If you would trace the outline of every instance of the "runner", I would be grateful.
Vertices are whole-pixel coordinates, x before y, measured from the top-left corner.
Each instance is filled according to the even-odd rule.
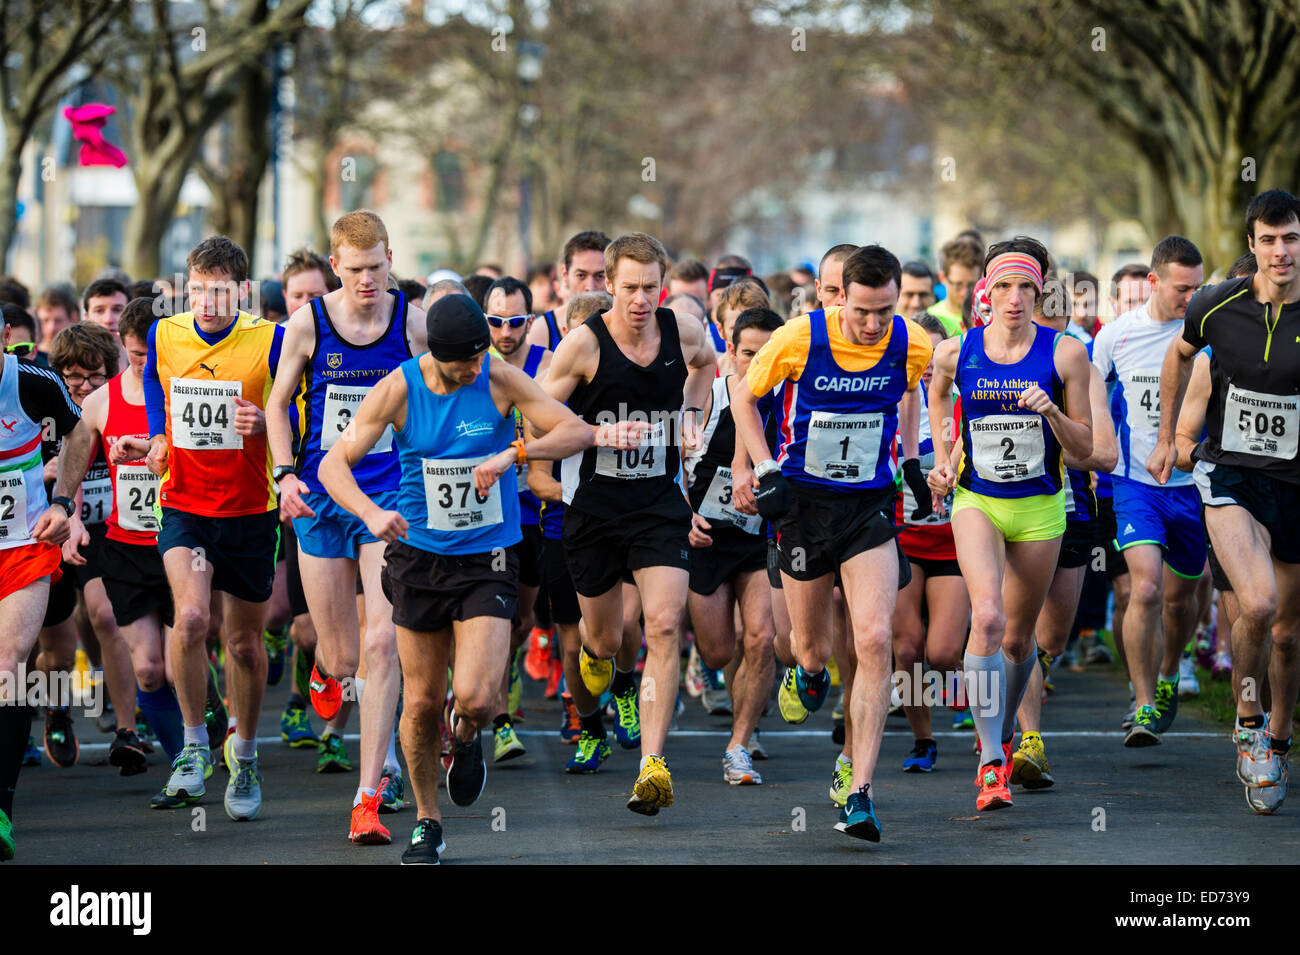
[[[1246,237],[1259,265],[1255,276],[1232,279],[1198,292],[1188,306],[1182,337],[1171,344],[1161,372],[1162,405],[1158,440],[1146,467],[1161,485],[1169,481],[1176,456],[1173,435],[1194,355],[1210,345],[1212,389],[1206,415],[1207,438],[1197,446],[1196,457],[1207,465],[1208,486],[1202,489],[1206,525],[1217,556],[1234,588],[1240,612],[1232,628],[1233,674],[1237,704],[1236,734],[1238,779],[1245,785],[1248,805],[1256,812],[1275,813],[1285,799],[1291,731],[1300,675],[1300,656],[1294,652],[1300,621],[1300,549],[1289,523],[1300,508],[1300,396],[1300,350],[1289,345],[1300,336],[1300,199],[1279,189],[1256,195],[1246,210]],[[1271,720],[1266,728],[1261,688],[1267,680],[1272,694]]]
[[[897,592],[906,582],[906,561],[895,538],[893,503],[898,466],[892,452],[896,433],[902,436],[905,461],[902,469],[915,494],[926,496],[917,456],[920,380],[933,350],[925,330],[895,314],[901,270],[898,260],[881,246],[864,246],[846,258],[842,272],[845,304],[798,317],[779,329],[753,362],[732,396],[732,415],[748,458],[758,462],[751,472],[738,445],[732,485],[759,488],[754,496],[759,512],[774,522],[784,591],[793,626],[791,649],[796,664],[783,677],[777,700],[785,720],[798,723],[823,705],[831,685],[826,666],[831,657],[832,593],[838,571],[850,620],[856,667],[847,714],[853,726],[852,789],[835,828],[856,837],[879,842],[881,829],[872,805],[870,786],[888,709],[891,627]],[[780,443],[775,461],[763,434],[757,402],[782,381]]]
[[[352,805],[349,839],[358,844],[388,844],[391,835],[378,818],[382,806],[391,812],[402,808],[404,785],[394,743],[393,726],[401,679],[391,608],[380,582],[384,545],[357,517],[347,513],[327,495],[317,471],[326,452],[341,440],[364,397],[412,355],[425,353],[425,312],[407,302],[403,292],[387,290],[392,255],[385,226],[375,213],[359,211],[342,215],[332,226],[330,268],[341,278],[341,287],[297,309],[286,322],[278,375],[267,405],[267,433],[282,513],[293,520],[303,589],[317,635],[316,662],[310,685],[312,704],[327,725],[320,741],[320,771],[328,771],[344,750],[343,733],[352,699],[361,709],[361,774]],[[396,509],[400,464],[391,436],[383,436],[356,465],[354,480],[384,510]],[[294,450],[289,408],[301,380],[304,384],[305,412],[299,445]],[[365,633],[361,634],[354,589],[359,572],[365,601]],[[366,677],[357,676],[363,652]]]
[[[936,297],[934,292],[935,276],[924,262],[911,261],[903,264],[899,303],[899,313],[919,323],[920,317],[936,304]]]
[[[733,341],[732,334],[734,324],[741,313],[749,309],[771,309],[771,301],[763,286],[753,278],[741,278],[726,287],[718,297],[716,306],[713,311],[714,320],[710,324],[709,330],[715,349],[718,353],[718,374],[726,378],[738,374],[735,367],[734,345],[728,346]]]
[[[567,241],[562,251],[555,291],[559,306],[544,313],[542,322],[535,322],[526,340],[528,344],[542,345],[554,353],[570,325],[566,319],[567,307],[572,298],[580,293],[604,291],[606,286],[604,251],[611,240],[601,231],[585,231],[576,234]]]
[[[482,312],[469,297],[455,295],[438,300],[427,315],[429,353],[403,362],[365,396],[350,426],[350,437],[336,441],[319,466],[320,479],[335,502],[364,521],[372,535],[386,542],[383,591],[391,599],[404,687],[403,742],[419,817],[402,863],[437,864],[444,846],[437,799],[439,715],[444,707],[448,664],[455,644],[453,755],[446,779],[448,796],[455,805],[471,805],[481,793],[487,780],[480,735],[496,714],[500,677],[507,662],[511,619],[515,611],[518,558],[509,548],[520,540],[515,466],[529,460],[548,460],[590,447],[594,432],[545,395],[529,377],[499,359],[485,359],[490,333]],[[365,493],[353,475],[372,448],[391,432],[401,463],[397,509],[386,509]],[[515,439],[514,406],[546,437],[527,442]]]
[[[927,481],[939,499],[956,487],[952,516],[958,561],[971,596],[972,626],[962,667],[982,755],[977,780],[977,811],[992,810],[1012,805],[1008,784],[1016,711],[1037,661],[1034,628],[1052,579],[1066,526],[1064,453],[1083,460],[1092,453],[1087,352],[1079,342],[1032,322],[1033,306],[1043,293],[1043,274],[1049,262],[1046,249],[1034,239],[1021,237],[992,245],[982,264],[991,312],[988,323],[938,347],[929,396],[929,413],[936,461]],[[963,457],[959,474],[954,471],[945,423],[952,420],[952,384],[960,389]]]
[[[929,312],[941,321],[950,337],[959,334],[962,328],[962,307],[966,298],[972,291],[984,272],[985,253],[982,244],[973,233],[963,233],[943,245],[940,251],[939,281],[945,286],[946,297],[929,308]]]
[[[723,754],[723,777],[730,785],[761,784],[761,775],[753,768],[749,744],[768,699],[773,681],[771,590],[766,578],[767,542],[763,518],[739,513],[734,506],[730,467],[735,453],[736,435],[730,407],[730,390],[745,374],[754,357],[783,323],[779,315],[770,309],[760,307],[745,309],[734,320],[728,356],[735,367],[735,376],[718,377],[703,408],[704,429],[700,448],[685,455],[693,527],[690,532],[691,556],[688,609],[703,667],[720,670],[736,661],[725,682],[731,698],[732,730]],[[765,422],[765,439],[770,445],[776,442],[776,424],[771,399],[766,399],[758,409]],[[734,623],[738,609],[742,632],[738,640]],[[727,310],[729,288],[720,303],[719,312]]]
[[[261,783],[256,746],[256,727],[266,683],[267,658],[262,632],[274,576],[278,521],[265,432],[264,408],[279,357],[283,328],[238,310],[247,293],[248,260],[242,248],[223,236],[212,236],[193,248],[187,259],[187,291],[192,310],[159,320],[150,328],[143,386],[150,433],[148,468],[161,477],[159,545],[175,606],[175,624],[167,647],[184,722],[182,750],[173,761],[166,795],[192,800],[205,794],[204,780],[211,763],[209,732],[204,724],[208,640],[213,592],[220,592],[226,642],[227,683],[238,730],[225,739],[224,756],[231,775],[224,797],[225,812],[234,820],[253,820],[261,809]],[[142,457],[136,445],[114,462],[120,464]]]
[[[562,471],[565,509],[563,543],[586,628],[580,662],[582,680],[595,699],[610,687],[618,695],[634,685],[633,670],[616,668],[614,658],[624,643],[622,580],[630,570],[643,602],[647,655],[641,691],[641,768],[627,808],[649,816],[673,804],[672,780],[662,754],[679,683],[679,633],[688,590],[690,510],[681,493],[679,452],[670,432],[680,415],[681,446],[688,451],[698,446],[701,409],[715,373],[714,349],[696,319],[656,308],[668,258],[658,240],[642,233],[630,233],[612,241],[605,251],[606,284],[615,305],[571,331],[555,354],[544,388],[590,424],[637,422],[650,424],[644,445],[632,450],[593,449],[564,463]]]
[[[0,512],[0,860],[13,859],[16,850],[12,826],[14,794],[31,727],[32,709],[25,697],[27,681],[18,679],[38,636],[52,578],[60,577],[60,546],[71,531],[67,523],[76,503],[66,495],[47,505],[40,451],[43,425],[52,424],[50,438],[63,438],[78,426],[79,412],[54,372],[24,363],[6,353],[0,361],[0,442],[0,483],[14,504]]]
[[[1160,369],[1169,345],[1180,333],[1187,305],[1203,278],[1202,256],[1193,244],[1181,236],[1169,236],[1157,243],[1147,278],[1153,293],[1144,304],[1102,327],[1093,346],[1093,364],[1104,379],[1116,382],[1114,429],[1118,435],[1120,458],[1111,479],[1117,530],[1114,546],[1123,553],[1132,581],[1124,623],[1126,661],[1138,708],[1124,742],[1127,747],[1155,745],[1172,724],[1177,712],[1180,657],[1197,624],[1196,589],[1206,558],[1199,499],[1190,474],[1178,473],[1162,488],[1143,467],[1156,445],[1160,413]]]

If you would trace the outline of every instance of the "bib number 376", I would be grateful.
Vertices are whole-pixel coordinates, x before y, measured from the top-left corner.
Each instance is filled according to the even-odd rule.
[[[501,523],[503,519],[500,484],[496,482],[486,494],[480,494],[475,489],[473,473],[475,467],[489,459],[485,456],[473,459],[422,459],[429,529],[446,532],[470,531]]]

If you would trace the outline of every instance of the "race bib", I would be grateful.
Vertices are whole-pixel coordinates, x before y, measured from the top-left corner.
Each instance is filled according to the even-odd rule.
[[[1132,431],[1157,431],[1160,423],[1160,368],[1149,369],[1132,372],[1123,377],[1122,384],[1127,410],[1127,424]]]
[[[1297,454],[1300,431],[1300,395],[1279,396],[1243,389],[1229,384],[1226,397],[1222,431],[1221,446],[1224,451],[1255,454],[1285,460],[1293,460]]]
[[[159,480],[147,467],[138,465],[120,465],[116,467],[117,515],[118,524],[122,529],[142,533],[157,533],[159,528],[154,506],[158,496]]]
[[[243,448],[243,437],[235,432],[236,397],[242,397],[242,383],[237,381],[211,381],[172,378],[170,382],[170,407],[172,431],[171,438],[173,447],[188,450],[239,450]]]
[[[27,492],[25,476],[22,470],[0,471],[0,543],[9,543],[30,540],[30,531],[27,520]]]
[[[1042,417],[1035,415],[989,415],[970,422],[969,427],[972,443],[972,458],[978,475],[985,480],[996,482],[1009,482],[1033,479],[1045,475],[1045,440]]]
[[[595,473],[620,480],[637,480],[665,475],[666,441],[666,423],[661,420],[651,426],[638,448],[626,450],[602,447],[597,450]]]
[[[363,386],[352,386],[330,383],[326,385],[321,426],[321,451],[328,451],[335,444],[351,422],[363,398],[373,389]],[[393,429],[389,424],[367,455],[390,452],[393,440]]]
[[[747,533],[756,535],[760,532],[762,524],[762,515],[747,515],[736,510],[732,502],[732,479],[731,468],[719,467],[715,473],[699,509],[698,513],[709,521],[720,521],[732,524]]]
[[[805,452],[804,471],[813,476],[837,482],[857,483],[871,480],[876,474],[884,428],[884,413],[844,414],[812,412],[809,419]]]
[[[104,523],[111,511],[112,503],[112,489],[111,480],[106,476],[101,478],[83,481],[81,488],[82,494],[81,521],[86,525]]]
[[[428,519],[427,528],[447,532],[474,530],[501,523],[503,516],[499,481],[485,495],[479,495],[474,486],[473,471],[476,466],[488,460],[490,456],[471,459],[422,459]]]

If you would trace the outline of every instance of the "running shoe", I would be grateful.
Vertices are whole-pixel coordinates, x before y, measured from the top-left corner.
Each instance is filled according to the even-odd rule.
[[[657,755],[651,755],[645,758],[645,763],[639,774],[634,787],[634,791],[627,804],[629,810],[643,815],[652,816],[657,814],[661,808],[670,807],[673,803],[673,792],[671,776],[663,758]]]
[[[526,750],[515,731],[511,723],[507,721],[494,731],[494,762],[503,762],[524,755]]]
[[[342,736],[327,732],[321,738],[317,746],[318,756],[316,772],[322,774],[343,773],[352,771],[352,765],[347,756],[346,750]]]
[[[903,771],[911,773],[927,773],[932,771],[937,761],[937,744],[932,740],[916,741],[910,753],[903,762]]]
[[[309,685],[310,700],[317,715],[328,722],[336,715],[342,701],[342,687],[339,681],[329,676],[322,675],[320,666],[318,661],[313,667]]]
[[[833,656],[827,662],[826,668],[830,678],[830,684],[831,688],[839,688],[842,684],[838,666]]]
[[[1230,656],[1226,654],[1216,654],[1211,671],[1211,677],[1213,681],[1230,680],[1232,675],[1232,662]]]
[[[552,650],[553,630],[544,630],[534,626],[526,643],[526,649],[524,661],[524,670],[530,678],[536,681],[545,681],[549,675]]]
[[[1196,661],[1191,655],[1185,654],[1180,658],[1179,669],[1179,677],[1177,682],[1178,690],[1178,696],[1181,698],[1198,696],[1200,692],[1199,682],[1196,673]]]
[[[852,761],[841,754],[837,758],[832,777],[832,782],[829,793],[833,806],[838,807],[844,807],[850,792],[852,777]]]
[[[26,748],[23,757],[21,765],[24,767],[34,767],[41,765],[42,754],[42,750],[36,745],[34,737],[29,735]]]
[[[1049,788],[1054,784],[1041,735],[1036,732],[1024,732],[1020,744],[1011,761],[1012,768],[1009,781],[1030,790]]]
[[[591,655],[584,646],[580,649],[579,660],[580,675],[585,686],[592,696],[599,699],[608,688],[613,678],[613,661],[600,659]]]
[[[264,642],[266,647],[268,660],[267,686],[276,686],[281,680],[284,672],[286,656],[286,651],[289,645],[289,624],[285,623],[278,633],[269,629],[264,630]]]
[[[167,796],[197,798],[205,794],[205,779],[212,773],[212,762],[210,750],[207,746],[197,743],[191,743],[184,746],[173,761],[167,785],[164,791]]]
[[[522,699],[523,681],[519,660],[524,651],[522,645],[511,660],[509,671],[509,680],[507,698],[507,713],[513,714],[520,709]]]
[[[702,666],[701,670],[703,677],[704,689],[700,696],[705,711],[710,715],[731,715],[731,704],[729,694],[725,687],[722,671]]]
[[[104,705],[99,715],[95,720],[97,729],[101,732],[107,734],[115,734],[117,726],[116,714],[111,701],[107,701]]]
[[[974,721],[969,706],[958,710],[954,710],[954,714],[952,724],[953,729],[974,729]]]
[[[757,760],[764,760],[768,759],[768,755],[761,741],[760,731],[756,728],[751,734],[745,748],[749,752],[752,759]]]
[[[641,735],[637,686],[631,685],[622,696],[615,696],[613,699],[617,712],[614,724],[614,735],[620,746],[625,749],[633,749],[639,747]]]
[[[116,730],[114,738],[110,745],[109,756],[109,764],[120,768],[120,776],[131,776],[146,772],[147,768],[147,757],[134,730],[125,728]]]
[[[778,707],[782,717],[787,723],[800,724],[808,719],[809,713],[800,700],[796,687],[796,667],[785,669],[778,692]]]
[[[694,643],[691,643],[684,681],[687,692],[691,697],[700,698],[708,686],[706,679],[704,666]]]
[[[1121,722],[1121,728],[1125,730],[1129,730],[1133,724],[1137,710],[1136,698],[1131,690],[1129,707]]]
[[[835,825],[835,830],[860,839],[878,843],[881,835],[881,826],[875,815],[873,806],[869,796],[869,784],[865,784],[857,791],[849,794],[841,811],[839,820]]]
[[[1155,698],[1155,704],[1158,715],[1155,726],[1157,733],[1166,733],[1172,725],[1176,716],[1179,697],[1179,679],[1177,675],[1172,681],[1160,676],[1157,680]]]
[[[558,658],[552,658],[550,673],[544,692],[544,697],[549,700],[556,699],[560,692],[560,688],[563,681],[563,666],[562,661]]]
[[[1272,787],[1277,785],[1282,775],[1282,763],[1277,752],[1271,749],[1267,728],[1248,728],[1237,724],[1235,731],[1235,739],[1238,751],[1237,776],[1242,783],[1249,787]]]
[[[439,855],[446,847],[440,822],[427,818],[418,820],[413,831],[408,848],[403,852],[401,864],[406,865],[422,864],[439,865]]]
[[[1007,782],[1009,771],[1005,765],[998,766],[991,763],[981,767],[977,774],[975,784],[979,790],[976,803],[977,811],[992,811],[1013,805]]]
[[[320,741],[311,726],[306,708],[286,706],[281,716],[280,723],[280,733],[282,741],[286,742],[291,748],[315,747]]]
[[[1101,633],[1097,633],[1085,656],[1081,651],[1081,657],[1088,665],[1106,665],[1113,662],[1113,654],[1102,638]]]
[[[1194,641],[1194,654],[1196,663],[1208,669],[1212,666],[1214,655],[1215,634],[1211,628],[1204,625],[1198,625]]]
[[[901,692],[901,687],[898,682],[891,683],[889,708],[887,716],[903,716],[903,700]]]
[[[216,671],[209,661],[204,718],[206,728],[207,726],[209,740],[224,740],[229,728],[229,716],[227,708],[218,688]]]
[[[404,778],[400,768],[386,768],[381,777],[378,793],[380,797],[379,812],[383,814],[397,813],[404,807]]]
[[[9,861],[15,857],[15,843],[11,821],[4,811],[0,808],[0,861]]]
[[[1124,747],[1142,747],[1160,744],[1160,732],[1158,728],[1159,712],[1155,706],[1143,705],[1137,709],[1131,726],[1124,740]]]
[[[157,738],[150,727],[142,710],[137,705],[134,714],[137,735],[146,753],[151,754],[154,750],[153,744],[157,743]]]
[[[476,731],[472,740],[464,742],[454,738],[452,760],[446,776],[447,795],[456,806],[468,806],[474,803],[484,790],[486,781],[486,768],[482,747],[481,731]],[[454,735],[456,721],[453,720],[452,731]]]
[[[262,802],[261,789],[262,776],[258,770],[258,759],[256,755],[248,759],[241,759],[234,756],[232,744],[228,742],[226,746],[226,759],[230,774],[224,798],[224,806],[227,814],[233,821],[250,821],[256,818],[260,810]]]
[[[391,841],[391,834],[379,819],[379,811],[381,800],[380,794],[378,790],[374,795],[362,797],[361,802],[352,808],[349,836],[350,842],[360,845],[388,845]]]
[[[562,725],[559,732],[563,742],[571,744],[576,743],[582,732],[581,720],[572,697],[565,693],[561,698],[563,709]]]
[[[612,751],[607,738],[603,736],[599,738],[584,730],[580,733],[574,753],[566,765],[564,772],[570,774],[593,774],[599,771],[600,766],[610,756]]]
[[[757,785],[762,783],[761,775],[754,770],[750,754],[742,747],[738,745],[724,752],[723,759],[723,780],[732,785]]]
[[[1281,773],[1273,785],[1260,787],[1245,785],[1246,801],[1252,810],[1259,814],[1271,814],[1280,809],[1287,795],[1287,771],[1288,753],[1275,753]]]
[[[67,768],[75,765],[78,759],[79,747],[73,727],[71,714],[68,707],[47,707],[44,734],[44,744],[46,754],[54,765],[61,768]]]

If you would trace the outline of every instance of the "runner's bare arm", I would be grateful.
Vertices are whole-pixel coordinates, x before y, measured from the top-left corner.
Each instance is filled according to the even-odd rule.
[[[683,315],[676,317],[682,353],[689,367],[688,377],[683,390],[683,408],[702,408],[712,389],[712,383],[716,376],[717,356],[708,334],[700,323],[692,317]],[[681,436],[683,447],[689,450],[699,447],[703,420],[693,413],[683,415]]]
[[[733,504],[740,513],[751,514],[758,514],[754,492],[759,484],[753,473],[752,461],[743,441],[736,440],[733,451],[732,472]],[[739,388],[749,391],[747,382],[739,377],[733,377],[730,387],[730,403],[734,405]]]
[[[1064,455],[1067,466],[1082,471],[1094,471],[1110,473],[1118,463],[1118,447],[1114,429],[1109,426],[1109,396],[1104,382],[1096,366],[1090,364],[1089,398],[1093,424],[1093,449],[1091,454],[1083,459],[1075,459],[1068,453]]]
[[[1175,432],[1175,445],[1177,452],[1176,466],[1182,471],[1191,472],[1195,464],[1192,453],[1200,441],[1205,425],[1206,412],[1211,391],[1210,362],[1208,356],[1203,353],[1196,356],[1186,389]]]
[[[405,425],[407,394],[403,373],[399,369],[390,373],[364,398],[347,429],[322,460],[318,468],[318,475],[327,493],[341,506],[363,520],[374,535],[388,542],[405,537],[408,524],[397,511],[383,511],[360,489],[351,469],[365,457],[390,424],[398,431]]]
[[[1058,376],[1064,385],[1063,408],[1057,406],[1043,389],[1033,385],[1023,391],[1018,402],[1019,407],[1044,415],[1064,453],[1078,460],[1086,459],[1093,451],[1092,418],[1089,391],[1091,376],[1086,348],[1076,339],[1063,336],[1058,340],[1054,360]]]
[[[905,392],[899,404],[898,428],[902,445],[903,461],[919,457],[919,422],[922,411],[920,399],[920,388],[915,386]]]
[[[599,359],[599,346],[594,334],[584,327],[566,336],[553,353],[544,379],[539,378],[541,386],[547,395],[562,404],[567,402],[578,385],[588,380],[594,372]],[[529,420],[534,437],[540,437],[543,433],[539,423]]]
[[[1177,457],[1174,439],[1175,428],[1197,348],[1179,336],[1171,342],[1162,364],[1160,391],[1161,418],[1156,445],[1146,463],[1147,471],[1161,484],[1166,484],[1171,474]]]
[[[406,337],[413,357],[419,357],[428,351],[427,340],[427,314],[424,310],[413,303],[408,303],[406,318]]]
[[[285,324],[280,358],[272,390],[265,407],[267,439],[273,466],[286,466],[294,463],[289,407],[316,343],[316,326],[311,304],[298,308]],[[281,515],[286,518],[311,517],[314,513],[301,498],[309,489],[296,475],[288,474],[279,481]]]
[[[936,507],[941,506],[943,499],[955,483],[956,475],[952,452],[954,434],[952,390],[960,346],[960,339],[948,339],[939,343],[934,350],[933,371],[928,390],[929,402],[928,409],[934,452],[934,463],[927,480],[935,497]]]
[[[549,468],[537,468],[529,467],[528,472],[528,486],[532,493],[540,499],[549,502],[560,502],[562,498],[562,483],[553,477]]]
[[[88,396],[83,404],[81,420],[71,433],[64,438],[58,458],[58,474],[52,496],[72,496],[80,487],[94,453],[95,445],[100,441],[107,404],[106,390],[100,389]]]

